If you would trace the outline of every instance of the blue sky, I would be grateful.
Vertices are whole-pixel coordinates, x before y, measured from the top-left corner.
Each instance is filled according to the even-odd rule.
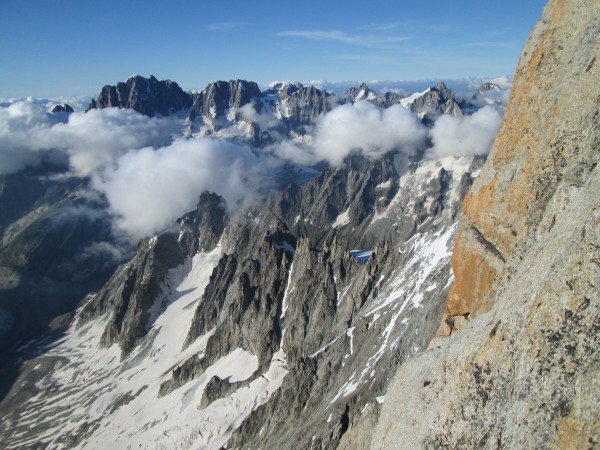
[[[183,0],[163,1],[1,0],[0,5],[0,98],[91,94],[96,95],[104,84],[114,84],[134,74],[175,80],[185,89],[200,89],[213,80],[239,78],[252,80],[264,85],[274,80],[327,81],[409,80],[439,78],[454,79],[469,76],[497,76],[513,74],[519,55],[532,28],[541,15],[545,2],[541,0],[490,2],[458,0],[421,2],[392,0],[374,1],[289,1],[265,2],[237,1],[219,2]]]

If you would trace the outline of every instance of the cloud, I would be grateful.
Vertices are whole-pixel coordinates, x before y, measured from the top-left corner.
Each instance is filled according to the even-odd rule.
[[[85,176],[107,164],[126,151],[151,145],[155,146],[164,145],[171,141],[172,134],[176,132],[179,125],[173,120],[160,118],[149,118],[129,109],[125,110],[113,108],[99,110],[92,110],[87,113],[75,113],[70,115],[67,123],[54,126],[50,132],[40,136],[40,145],[63,150],[70,156],[70,164],[76,175]]]
[[[249,147],[221,139],[181,137],[184,125],[178,118],[149,118],[132,110],[116,109],[93,110],[87,113],[77,112],[69,115],[48,113],[46,104],[29,100],[11,103],[0,108],[0,174],[12,173],[58,155],[70,164],[70,172],[64,176],[91,177],[92,192],[102,196],[95,204],[106,201],[117,232],[133,240],[156,233],[172,225],[177,217],[194,208],[201,192],[207,190],[223,195],[231,208],[242,209],[274,188],[273,172],[284,159],[308,166],[324,161],[337,167],[351,154],[359,153],[373,159],[391,151],[397,151],[403,158],[425,149],[427,138],[434,144],[425,152],[428,158],[487,153],[500,124],[501,114],[495,107],[486,106],[471,116],[458,118],[447,116],[439,117],[429,132],[415,114],[397,104],[385,110],[367,102],[341,105],[322,116],[300,137],[273,145],[260,155]],[[247,119],[274,133],[279,123],[271,112],[259,114],[253,105],[246,105],[238,111]]]
[[[116,228],[132,239],[148,236],[173,224],[175,219],[196,206],[200,193],[204,190],[216,192],[223,196],[231,207],[242,208],[270,188],[270,179],[266,176],[275,164],[272,157],[256,157],[249,148],[233,144],[226,141],[204,138],[184,139],[176,139],[171,145],[157,149],[145,148],[130,151],[120,156],[113,164],[92,177],[92,186],[106,195],[112,212],[116,219]]]
[[[42,106],[35,104],[31,101],[21,101],[17,102],[11,102],[0,108],[0,162],[0,175],[15,173],[29,166],[35,166],[41,163],[46,155],[40,153],[32,141],[32,133],[46,129],[56,123],[59,118],[50,116]]]
[[[106,241],[98,241],[90,244],[82,249],[76,258],[78,263],[89,263],[89,259],[100,259],[113,264],[121,263],[128,258],[131,257],[132,249],[128,246],[126,242],[120,242],[116,244]]]
[[[366,101],[361,101],[353,104],[343,105],[333,110],[322,118],[317,124],[317,129],[314,144],[316,154],[334,164],[338,164],[351,152],[358,149],[367,156],[374,158],[394,149],[400,149],[407,154],[412,154],[423,144],[426,131],[414,114],[399,105],[395,105],[387,109],[381,109]]]
[[[258,113],[255,108],[254,104],[248,103],[237,110],[241,113],[244,118],[254,123],[257,123],[262,130],[265,130],[279,126],[280,124],[279,120],[275,116],[272,111],[267,111],[262,113]]]
[[[320,161],[326,161],[333,165],[340,165],[347,156],[355,151],[371,158],[376,158],[392,150],[398,150],[409,156],[425,145],[426,130],[414,114],[398,104],[384,110],[366,101],[362,101],[352,104],[347,104],[339,106],[320,118],[316,123],[314,137],[311,142],[300,144],[288,142],[273,146],[272,151],[280,157],[289,159],[302,164],[313,164]]]
[[[412,39],[406,36],[393,36],[355,35],[349,34],[343,31],[335,30],[328,31],[324,30],[319,31],[301,30],[289,30],[277,33],[279,36],[290,37],[296,37],[316,41],[320,41],[339,42],[352,45],[364,47],[386,47],[391,44],[395,44]]]
[[[501,124],[502,116],[497,108],[490,106],[486,106],[469,116],[455,117],[447,115],[443,115],[438,118],[429,133],[433,146],[427,150],[426,155],[430,160],[450,156],[487,155]]]
[[[69,115],[48,113],[45,105],[31,100],[14,102],[0,109],[0,176],[17,172],[28,166],[36,166],[51,155],[61,152],[68,158],[71,169],[77,176],[86,176],[132,148],[140,148],[150,145],[156,146],[169,144],[173,134],[181,131],[181,124],[171,118],[149,118],[131,110],[113,108],[83,112],[76,112]]]

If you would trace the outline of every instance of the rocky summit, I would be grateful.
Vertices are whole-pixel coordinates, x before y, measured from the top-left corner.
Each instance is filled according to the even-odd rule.
[[[158,81],[153,75],[148,78],[137,75],[115,85],[105,85],[97,99],[91,101],[88,110],[116,107],[133,109],[145,115],[151,116],[160,115],[165,116],[191,106],[192,101],[189,95],[180,88],[178,84],[169,80]]]

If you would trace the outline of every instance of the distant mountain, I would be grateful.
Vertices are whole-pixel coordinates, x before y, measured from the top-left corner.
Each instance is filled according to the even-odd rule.
[[[62,105],[57,105],[50,111],[53,113],[59,113],[63,112],[70,113],[75,111],[73,109],[69,104],[65,103]]]
[[[444,83],[440,82],[435,86],[430,88],[420,95],[414,95],[408,98],[402,100],[402,104],[417,114],[422,117],[426,115],[448,114],[454,116],[462,116],[462,111],[460,105],[450,89],[448,89]]]
[[[368,100],[372,100],[376,99],[377,95],[374,91],[369,88],[364,82],[358,87],[352,87],[347,90],[346,96],[353,101]]]
[[[210,83],[204,90],[197,94],[192,94],[193,102],[192,110],[189,117],[192,122],[198,119],[202,120],[209,126],[212,131],[216,131],[229,125],[240,118],[236,111],[243,106],[250,103],[255,99],[260,98],[262,94],[259,87],[256,83],[243,80],[233,80],[228,82],[220,81],[214,83]]]
[[[305,86],[299,83],[276,83],[263,92],[255,82],[243,80],[219,81],[210,84],[199,93],[186,93],[174,82],[168,80],[158,81],[155,77],[145,78],[137,75],[114,86],[107,85],[102,90],[97,99],[92,101],[88,109],[116,107],[133,109],[148,116],[160,115],[164,116],[183,111],[187,112],[189,120],[189,134],[206,135],[216,134],[222,137],[237,136],[259,147],[272,143],[282,137],[288,138],[305,134],[305,126],[315,123],[318,118],[338,105],[349,102],[368,101],[382,108],[388,108],[397,103],[417,113],[423,120],[429,120],[439,114],[462,115],[462,108],[471,107],[463,100],[458,100],[442,81],[423,92],[404,97],[397,92],[389,92],[379,95],[365,84],[348,89],[345,96],[338,96],[313,86]]]
[[[486,82],[479,87],[478,91],[481,95],[489,91],[499,91],[502,89],[501,88],[498,84],[490,82]]]
[[[315,122],[318,117],[332,109],[335,105],[335,99],[333,95],[325,91],[312,86],[304,86],[298,83],[281,83],[275,85],[264,93],[262,104],[263,110],[267,110],[270,105],[271,111],[282,121],[288,130],[293,131],[298,131],[301,127]]]
[[[145,115],[152,116],[159,115],[166,116],[192,106],[192,97],[180,88],[178,84],[169,80],[158,81],[153,75],[148,78],[136,75],[129,78],[124,82],[120,82],[115,85],[107,85],[103,87],[97,99],[92,101],[87,110],[115,107],[122,108],[131,108]]]

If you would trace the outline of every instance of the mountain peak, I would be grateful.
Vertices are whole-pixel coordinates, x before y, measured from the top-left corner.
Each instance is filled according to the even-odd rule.
[[[92,101],[87,110],[112,107],[125,108],[131,108],[145,115],[151,116],[160,115],[165,116],[191,106],[192,102],[191,96],[182,90],[177,83],[169,80],[159,81],[152,75],[148,78],[138,75],[133,75],[124,82],[120,82],[115,85],[105,85],[97,99]]]

